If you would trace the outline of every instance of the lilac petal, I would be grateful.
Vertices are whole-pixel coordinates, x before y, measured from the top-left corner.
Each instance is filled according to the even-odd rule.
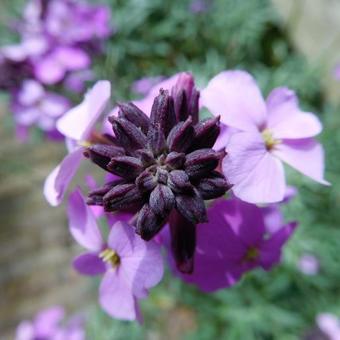
[[[132,292],[130,287],[118,276],[117,271],[112,269],[106,272],[101,283],[99,290],[99,300],[100,304],[105,311],[111,316],[118,319],[127,320],[135,320],[136,318],[135,299]]]
[[[21,321],[16,330],[15,340],[30,340],[34,339],[35,335],[35,332],[34,325],[32,322],[25,320],[23,321]]]
[[[293,91],[285,87],[281,87],[273,90],[269,95],[267,99],[268,117],[267,128],[271,130],[275,139],[295,139],[312,137],[320,133],[322,129],[322,126],[318,118],[313,114],[304,112],[299,109],[297,97]]]
[[[64,317],[65,313],[61,306],[54,306],[40,312],[36,317],[34,321],[35,331],[35,337],[40,338],[47,338],[52,337],[59,327],[59,323],[61,322]]]
[[[93,253],[85,253],[76,257],[73,261],[73,266],[79,273],[84,275],[93,276],[102,274],[106,271],[106,267],[104,262],[100,259],[98,255]]]
[[[36,79],[43,83],[48,85],[52,85],[57,83],[62,80],[64,76],[66,71],[63,65],[58,62],[54,55],[49,55],[42,58],[37,61],[34,66],[34,72]]]
[[[102,113],[110,97],[111,87],[110,82],[103,80],[105,81],[98,81],[86,94],[82,103],[69,111],[61,118],[57,122],[57,127],[58,131],[67,137],[79,141],[85,140],[87,139],[97,120]]]
[[[294,141],[290,140],[291,141],[286,140],[281,144],[276,147],[273,151],[273,154],[303,174],[322,184],[326,185],[330,185],[330,183],[324,179],[324,152],[323,148],[320,143],[311,138],[306,138],[308,139],[303,139]]]
[[[260,250],[260,263],[262,267],[266,270],[270,270],[272,266],[276,264],[280,261],[281,255],[281,249],[291,236],[295,230],[297,226],[297,222],[291,222],[277,231],[267,240],[261,245]]]
[[[69,228],[72,235],[77,242],[85,248],[92,251],[100,251],[103,245],[102,237],[95,218],[89,206],[85,202],[80,190],[77,189],[70,194],[68,205],[68,210]]]
[[[201,92],[201,103],[211,111],[216,116],[221,115],[221,122],[229,126],[245,131],[254,131],[258,129],[265,123],[266,117],[266,108],[264,100],[258,87],[255,81],[251,75],[244,71],[225,71],[220,73],[211,80],[206,88]]]
[[[111,228],[111,230],[108,239],[108,246],[118,254],[122,258],[126,256],[131,256],[133,253],[133,246],[134,238],[137,237],[134,232],[132,227],[127,223],[118,221]]]
[[[46,179],[44,186],[44,194],[46,199],[52,206],[56,206],[60,204],[63,198],[69,184],[76,172],[78,168],[83,157],[83,148],[78,148],[73,151],[66,156],[63,160],[49,175]]]
[[[280,160],[272,156],[266,149],[260,133],[241,132],[233,134],[227,147],[228,152],[227,156],[223,159],[222,164],[223,173],[233,186],[232,190],[237,197],[247,202],[254,203],[270,203],[282,201],[286,189],[283,165],[281,164]]]
[[[86,68],[90,65],[91,61],[89,57],[83,50],[79,48],[67,47],[59,47],[55,52],[55,56],[56,60],[68,70],[70,71],[84,69],[82,68]]]

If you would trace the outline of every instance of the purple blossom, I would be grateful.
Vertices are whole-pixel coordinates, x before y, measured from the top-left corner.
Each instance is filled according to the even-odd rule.
[[[208,209],[209,224],[197,224],[197,247],[195,255],[195,266],[192,275],[179,274],[184,281],[197,285],[202,291],[209,292],[232,286],[239,281],[243,274],[255,268],[259,267],[265,270],[269,270],[280,261],[282,248],[294,231],[296,226],[294,222],[281,226],[276,232],[269,236],[267,236],[263,209],[237,199],[218,199]]]
[[[58,205],[62,200],[69,184],[78,169],[83,156],[84,147],[82,145],[89,143],[93,130],[98,118],[102,113],[110,97],[111,87],[109,81],[99,81],[94,85],[92,89],[87,92],[82,103],[67,112],[57,123],[57,128],[60,133],[65,136],[69,150],[69,152],[57,167],[50,173],[45,182],[44,187],[44,193],[45,197],[50,204],[54,206]]]
[[[297,266],[299,270],[306,275],[310,275],[311,276],[315,275],[319,272],[320,266],[319,260],[313,255],[311,254],[304,254],[299,258]]]
[[[284,87],[274,89],[265,102],[260,91],[251,75],[243,71],[225,71],[214,77],[202,92],[202,104],[208,108],[214,115],[221,115],[221,122],[230,127],[240,130],[233,134],[226,146],[228,153],[223,162],[223,171],[233,185],[233,191],[236,196],[248,202],[255,203],[265,203],[278,202],[283,199],[286,187],[284,171],[282,161],[290,165],[305,175],[320,183],[327,185],[330,184],[323,178],[324,168],[324,158],[323,147],[313,138],[322,131],[321,123],[314,114],[301,111],[298,106],[298,100],[294,92]]]
[[[68,321],[66,325],[62,327],[61,323],[65,316],[64,309],[59,306],[54,306],[39,312],[32,322],[27,320],[21,322],[17,328],[15,340],[34,340],[38,339],[51,340],[85,340],[85,334],[83,322],[82,318],[74,318]]]
[[[17,124],[22,127],[28,128],[34,125],[40,127],[43,131],[50,132],[55,131],[55,122],[70,108],[70,104],[69,100],[55,93],[46,91],[41,84],[33,80],[24,81],[21,89],[16,94],[13,100],[11,107],[14,114],[14,117]]]
[[[137,80],[133,83],[131,88],[133,92],[134,92],[141,95],[146,95],[151,91],[153,87],[157,86],[163,79],[164,81],[164,77],[160,76],[156,77],[147,77]]]
[[[112,316],[119,319],[134,320],[139,318],[138,300],[148,295],[148,290],[159,283],[163,275],[163,263],[160,248],[154,241],[146,242],[134,233],[132,227],[124,222],[117,222],[111,228],[107,242],[104,241],[91,209],[87,206],[79,190],[77,190],[71,194],[69,199],[68,214],[71,233],[77,242],[88,251],[75,258],[73,264],[76,270],[83,275],[104,275],[99,290],[99,301],[103,309]]]
[[[318,328],[327,336],[329,340],[339,340],[340,338],[340,322],[339,318],[335,315],[330,313],[322,313],[317,316],[316,321]]]

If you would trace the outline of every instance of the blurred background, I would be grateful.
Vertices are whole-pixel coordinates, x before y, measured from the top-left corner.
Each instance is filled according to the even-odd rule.
[[[64,145],[45,141],[37,130],[32,133],[29,143],[21,143],[16,139],[6,94],[1,94],[0,107],[0,339],[11,339],[19,320],[30,318],[40,309],[56,304],[64,305],[69,313],[85,311],[88,317],[87,331],[89,339],[240,339],[244,340],[261,339],[328,339],[317,332],[314,319],[319,313],[328,312],[340,316],[340,105],[340,82],[334,77],[334,68],[340,61],[340,0],[334,0],[127,0],[97,0],[92,2],[108,4],[112,11],[112,21],[117,32],[106,42],[104,56],[96,59],[94,69],[99,79],[110,79],[113,84],[113,100],[125,100],[136,97],[130,87],[138,78],[168,76],[180,71],[192,71],[201,89],[210,78],[222,70],[234,68],[246,69],[256,77],[266,95],[274,86],[286,85],[297,91],[303,109],[317,113],[325,126],[320,139],[326,149],[326,177],[332,184],[332,188],[325,188],[311,182],[293,171],[289,171],[289,182],[297,186],[300,194],[284,209],[286,220],[299,220],[300,226],[284,252],[282,264],[269,273],[258,270],[248,274],[236,287],[206,295],[168,275],[161,284],[151,291],[150,298],[141,303],[145,321],[143,326],[112,320],[96,307],[97,301],[96,283],[73,272],[70,262],[78,250],[68,234],[65,206],[52,208],[43,200],[42,187],[45,177],[64,155]],[[7,29],[12,19],[20,17],[25,0],[0,0],[0,45],[16,42],[17,37]],[[315,271],[308,271],[304,265],[308,258],[316,263]],[[82,100],[80,94],[74,102]]]

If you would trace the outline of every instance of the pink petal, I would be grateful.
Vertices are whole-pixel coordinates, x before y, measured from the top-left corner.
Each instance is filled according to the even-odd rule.
[[[108,239],[108,246],[118,254],[122,258],[133,254],[134,238],[138,236],[134,232],[133,227],[128,224],[120,221],[114,224],[111,228],[110,233]]]
[[[220,73],[211,80],[206,88],[201,93],[201,104],[206,107],[216,116],[221,115],[221,122],[229,126],[245,131],[256,131],[265,123],[266,117],[266,108],[264,100],[258,87],[253,77],[245,71],[225,71]]]
[[[73,260],[73,265],[74,267],[80,274],[92,276],[103,274],[106,270],[106,267],[104,262],[99,258],[97,254],[89,253],[85,253],[80,255]]]
[[[71,193],[69,198],[68,205],[68,210],[69,228],[72,235],[79,244],[83,246],[83,247],[92,251],[100,251],[103,245],[102,237],[95,218],[89,206],[85,202],[80,190],[76,189],[75,191]]]
[[[105,311],[111,316],[118,319],[127,320],[135,320],[136,316],[135,299],[129,287],[125,283],[119,279],[115,270],[110,270],[105,273],[99,289],[99,300],[100,304]]]
[[[49,85],[55,84],[63,79],[64,76],[66,71],[64,66],[59,63],[54,57],[53,55],[49,56],[45,56],[45,57],[40,59],[35,63],[34,68],[34,72],[37,79],[43,83]]]
[[[83,157],[83,148],[78,148],[72,152],[67,155],[63,160],[49,175],[46,179],[44,186],[44,194],[46,199],[52,206],[56,206],[60,204],[63,198],[69,184],[76,172],[78,168]]]
[[[15,340],[30,340],[34,339],[35,335],[35,332],[33,323],[29,321],[21,321],[16,330],[16,333]]]
[[[57,130],[67,137],[80,141],[87,138],[90,132],[94,126],[97,120],[102,113],[110,97],[111,91],[111,86],[109,81],[98,81],[86,94],[82,103],[69,111],[61,118],[57,122]]]
[[[324,179],[324,152],[322,146],[318,142],[311,138],[307,138],[309,139],[304,139],[293,141],[284,140],[282,144],[280,144],[274,149],[273,154],[300,172],[305,175],[320,183],[325,185],[329,185],[330,183]]]
[[[39,313],[36,317],[34,321],[35,331],[35,337],[40,338],[45,338],[52,337],[54,333],[58,330],[59,324],[64,317],[64,309],[60,306],[55,306],[44,310]]]
[[[272,156],[266,149],[260,133],[240,132],[235,134],[231,137],[230,142],[227,146],[227,154],[222,163],[222,169],[227,179],[234,185],[232,189],[234,194],[239,198],[250,203],[270,203],[282,201],[286,187],[283,166],[279,159]]]
[[[68,70],[72,71],[75,70],[79,70],[85,68],[87,68],[90,64],[90,59],[88,55],[82,50],[78,48],[66,47],[59,47],[55,52],[55,56],[56,60]]]
[[[267,127],[272,131],[275,138],[280,139],[293,139],[313,137],[322,131],[322,126],[318,118],[313,114],[304,112],[299,109],[297,97],[293,91],[285,87],[281,87],[273,90],[267,98],[268,118]]]

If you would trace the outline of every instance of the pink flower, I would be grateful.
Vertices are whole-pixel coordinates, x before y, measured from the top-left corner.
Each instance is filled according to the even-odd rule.
[[[317,316],[316,321],[317,324],[319,328],[329,339],[330,340],[339,340],[340,338],[340,323],[339,319],[336,315],[329,313],[322,313]]]
[[[99,81],[94,85],[92,89],[88,91],[82,103],[70,110],[61,118],[57,121],[57,128],[59,132],[65,136],[70,151],[62,161],[50,174],[45,181],[44,190],[45,197],[50,204],[54,206],[60,204],[63,198],[69,184],[79,167],[80,163],[83,158],[83,153],[84,149],[82,145],[86,143],[91,136],[92,131],[99,117],[102,113],[110,97],[111,87],[109,81]]]
[[[315,275],[319,272],[320,264],[318,260],[314,255],[310,254],[305,254],[300,257],[297,265],[299,270],[306,275],[310,275],[311,276]]]
[[[265,270],[269,270],[280,261],[282,248],[294,231],[296,227],[296,223],[289,223],[280,227],[277,231],[268,237],[265,224],[264,213],[261,208],[237,199],[226,200],[220,199],[214,202],[208,211],[209,223],[197,225],[197,243],[195,255],[195,266],[192,275],[179,274],[185,281],[196,285],[205,292],[209,292],[228,287],[233,285],[238,282],[244,273],[255,268],[260,267]]]
[[[111,228],[107,242],[104,241],[91,210],[86,204],[79,190],[77,190],[70,195],[69,201],[68,212],[70,231],[77,242],[88,250],[76,258],[73,263],[76,270],[84,275],[104,275],[99,290],[99,302],[103,309],[114,318],[132,320],[138,319],[138,299],[145,298],[148,294],[148,290],[159,283],[163,275],[163,264],[159,246],[153,241],[146,242],[136,235],[131,226],[123,222],[117,222]]]
[[[320,183],[327,185],[330,184],[323,178],[324,168],[324,156],[323,147],[313,138],[322,131],[321,123],[314,114],[301,111],[298,106],[298,100],[294,92],[284,87],[274,89],[269,95],[265,102],[259,89],[251,75],[243,71],[226,71],[215,76],[201,93],[201,103],[205,106],[215,115],[221,115],[221,122],[229,127],[238,129],[226,144],[228,155],[224,160],[222,167],[225,174],[233,185],[233,191],[236,196],[248,202],[255,203],[265,203],[278,202],[283,199],[286,188],[284,171],[282,161],[290,165],[305,175]]]

